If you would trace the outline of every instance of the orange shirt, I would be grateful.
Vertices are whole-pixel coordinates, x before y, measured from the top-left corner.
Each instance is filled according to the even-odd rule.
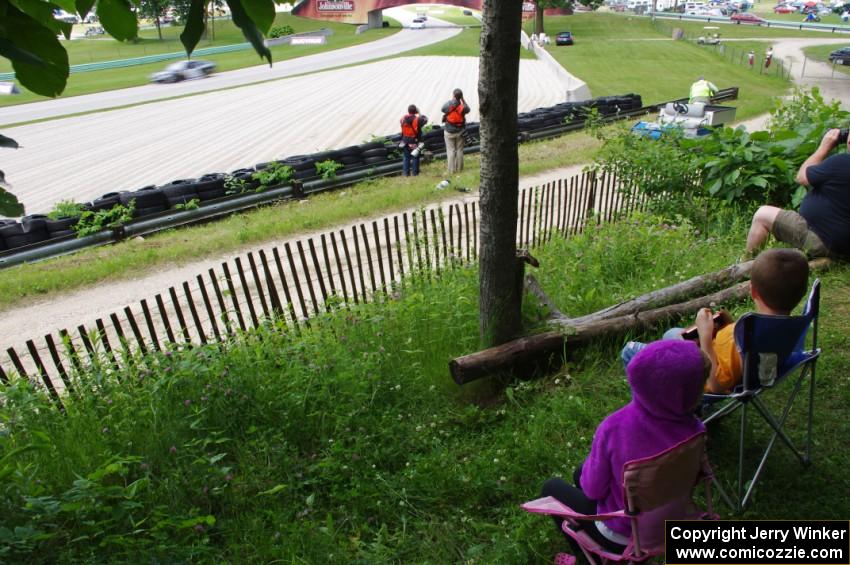
[[[740,354],[736,347],[734,337],[734,331],[735,323],[727,325],[719,330],[714,339],[714,346],[717,362],[716,379],[719,385],[727,392],[740,383],[742,379],[742,363]],[[708,391],[708,383],[706,383],[706,391]]]

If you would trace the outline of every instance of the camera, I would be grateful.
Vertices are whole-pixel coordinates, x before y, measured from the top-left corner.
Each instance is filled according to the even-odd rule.
[[[846,144],[848,141],[848,134],[850,134],[850,129],[846,128],[844,128],[839,130],[839,133],[837,141],[838,144]]]
[[[410,154],[414,157],[418,157],[425,146],[424,142],[420,142]]]

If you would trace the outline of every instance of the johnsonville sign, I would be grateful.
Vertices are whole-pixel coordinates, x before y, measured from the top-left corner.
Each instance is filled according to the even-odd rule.
[[[354,12],[355,10],[354,2],[350,0],[318,0],[317,7],[318,12]]]
[[[368,23],[370,12],[398,6],[416,4],[432,4],[435,0],[304,0],[296,4],[292,11],[294,15],[315,19],[336,21],[341,23],[360,24]],[[483,0],[440,0],[441,3],[477,10],[482,10]]]

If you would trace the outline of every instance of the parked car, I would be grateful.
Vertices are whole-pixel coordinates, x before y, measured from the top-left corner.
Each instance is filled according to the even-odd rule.
[[[850,65],[850,45],[836,50],[830,53],[829,57],[829,61],[841,65]]]
[[[773,9],[774,13],[779,14],[788,14],[797,12],[797,8],[793,6],[789,5],[778,5]]]
[[[206,77],[215,70],[215,64],[208,61],[194,60],[188,61],[181,61],[170,64],[163,71],[152,74],[150,77],[151,82],[158,83],[169,83]]]
[[[557,46],[568,45],[574,45],[574,39],[572,33],[569,31],[558,32],[555,38],[555,42]]]
[[[426,26],[425,21],[427,21],[423,18],[419,17],[413,19],[412,23],[410,25],[410,29],[424,29]]]
[[[473,16],[473,12],[471,10],[467,9],[463,9],[461,13],[465,16]]]
[[[759,25],[767,22],[763,18],[747,12],[743,12],[741,13],[733,14],[729,20],[737,24],[745,23]]]

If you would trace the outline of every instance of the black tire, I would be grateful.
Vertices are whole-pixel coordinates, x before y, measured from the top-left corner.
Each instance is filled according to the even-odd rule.
[[[361,147],[354,145],[343,148],[337,151],[341,157],[345,157],[358,156],[361,154]]]
[[[365,151],[362,154],[363,160],[367,162],[369,158],[380,157],[386,157],[388,153],[387,148],[383,147],[382,148],[378,148]]]
[[[204,175],[198,179],[196,187],[200,200],[205,201],[220,198],[226,195],[226,190],[224,185],[225,181],[225,176],[220,173],[213,173]]]
[[[120,204],[127,206],[130,202],[135,200],[135,206],[136,210],[143,208],[147,208],[157,206],[167,206],[168,202],[165,194],[155,186],[151,185],[143,188],[136,191],[121,193],[120,198]]]
[[[359,145],[359,150],[361,154],[366,151],[385,147],[385,142],[381,141],[372,141],[374,142],[369,142]]]
[[[314,167],[312,170],[306,169],[308,170],[301,170],[294,173],[292,178],[296,180],[301,180],[309,178],[319,176]]]
[[[166,203],[158,206],[154,206],[141,208],[137,208],[135,211],[134,217],[144,217],[163,212],[169,209],[167,202]]]
[[[79,219],[77,216],[72,218],[64,218],[53,220],[48,219],[46,223],[47,230],[51,238],[53,238],[55,233],[71,230],[72,226],[76,224]]]
[[[332,151],[323,151],[325,152],[320,152],[310,155],[309,158],[316,162],[325,160],[330,159],[333,153]]]
[[[54,240],[52,239],[64,238],[68,236],[75,236],[75,231],[71,229],[67,229],[49,233],[49,239]]]
[[[315,170],[315,160],[308,158],[303,158],[296,160],[289,160],[283,161],[285,165],[292,167],[295,172],[307,170]]]
[[[48,239],[49,235],[45,229],[37,232],[23,233],[24,234],[9,237],[5,237],[6,245],[11,249],[17,248],[42,242]]]
[[[194,199],[199,198],[196,186],[196,181],[193,179],[179,179],[171,182],[160,187],[167,199],[169,206],[172,208],[178,204],[185,204]]]
[[[91,211],[94,212],[111,209],[116,205],[120,203],[120,194],[116,192],[110,192],[96,199],[91,202]]]
[[[363,157],[359,153],[356,155],[348,155],[341,158],[342,163],[347,166],[351,165],[355,165],[363,162]]]
[[[364,161],[365,164],[370,164],[385,163],[389,160],[388,159],[386,155],[382,156],[377,156],[365,158]]]

